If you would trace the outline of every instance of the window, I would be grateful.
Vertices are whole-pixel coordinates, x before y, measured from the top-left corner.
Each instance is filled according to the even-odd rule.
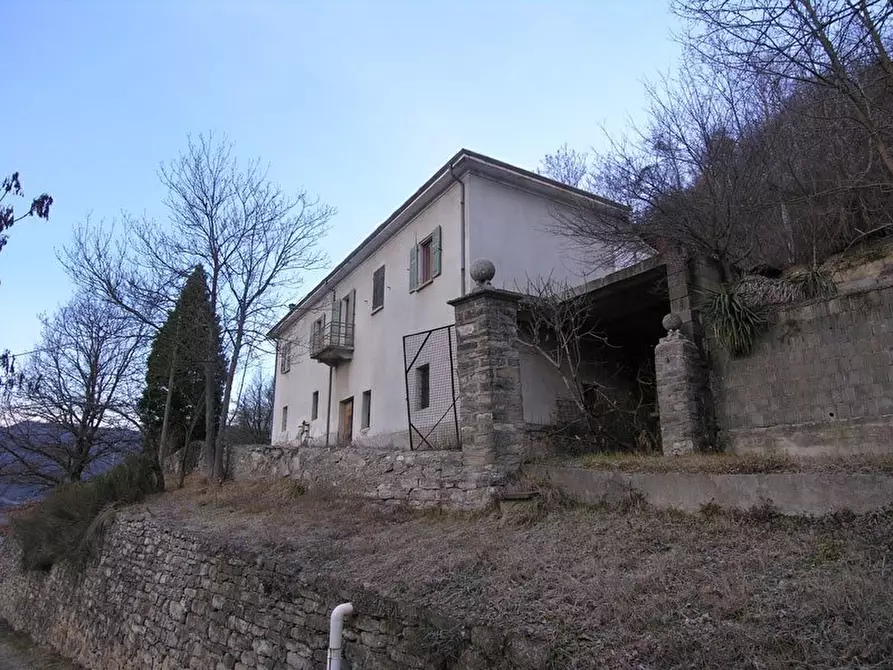
[[[372,311],[375,312],[383,308],[385,287],[385,266],[382,266],[374,272],[373,277],[372,304]]]
[[[311,349],[315,351],[322,347],[324,344],[324,338],[326,317],[324,315],[312,323],[311,330]]]
[[[441,235],[441,229],[438,225],[430,235],[412,248],[410,258],[410,292],[415,291],[430,283],[433,279],[441,274],[441,258],[442,254]]]
[[[356,299],[356,292],[353,288],[337,301],[333,301],[332,306],[331,321],[327,338],[326,345],[353,347]]]
[[[371,423],[371,390],[367,390],[362,393],[361,418],[361,428],[369,428]]]
[[[282,410],[281,427],[281,432],[286,432],[287,428],[288,412],[288,406],[283,406]]]
[[[432,239],[428,238],[419,245],[419,284],[423,285],[433,279],[433,252]]]
[[[417,368],[416,372],[417,382],[418,408],[425,409],[429,407],[430,403],[430,369],[429,364],[423,364]]]
[[[315,420],[318,418],[319,402],[319,391],[315,391],[312,393],[311,412],[311,420]]]
[[[290,371],[291,353],[291,341],[287,340],[282,340],[280,343],[280,373],[284,374]]]
[[[353,332],[355,297],[355,291],[351,291],[341,299],[338,315],[337,333],[333,333],[333,344],[340,346],[352,346],[353,342]]]

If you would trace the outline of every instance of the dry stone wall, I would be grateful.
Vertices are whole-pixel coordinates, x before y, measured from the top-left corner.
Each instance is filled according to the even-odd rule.
[[[486,506],[496,494],[505,478],[504,471],[495,466],[468,467],[463,461],[462,451],[405,451],[378,449],[355,446],[334,448],[257,445],[238,445],[231,449],[229,472],[234,479],[287,477],[301,482],[309,488],[325,488],[395,503],[406,503],[414,507],[445,506],[460,509],[471,509]]]
[[[283,558],[219,546],[169,527],[148,512],[124,511],[108,531],[99,558],[81,572],[58,565],[48,573],[20,572],[18,547],[8,538],[0,550],[0,614],[12,627],[93,670],[125,670],[198,668],[219,670],[278,669],[316,670],[325,667],[329,612],[339,602],[352,601],[358,613],[345,623],[344,669],[374,669],[451,668],[471,670],[538,667],[523,647],[487,629],[467,626],[434,617],[361,588],[345,584]]]

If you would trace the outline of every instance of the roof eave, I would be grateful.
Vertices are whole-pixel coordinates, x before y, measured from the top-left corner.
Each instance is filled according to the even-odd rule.
[[[486,172],[492,175],[511,173],[522,179],[538,184],[543,188],[552,191],[555,196],[561,199],[578,201],[582,199],[623,211],[629,208],[581,189],[564,184],[547,177],[463,148],[439,169],[396,210],[337,265],[292,309],[277,322],[267,333],[267,337],[273,339],[279,336],[284,329],[307,311],[307,306],[318,300],[320,292],[341,273],[352,271],[351,262],[361,263],[365,258],[363,252],[371,252],[383,244],[419,211],[445,192],[460,177],[477,167],[484,167]],[[391,233],[380,237],[391,227]],[[372,243],[377,241],[378,245],[373,248]]]

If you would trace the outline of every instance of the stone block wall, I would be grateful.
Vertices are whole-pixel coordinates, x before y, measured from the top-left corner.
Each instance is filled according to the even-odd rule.
[[[522,451],[524,418],[521,388],[521,370],[518,346],[518,295],[482,284],[470,293],[449,303],[455,307],[457,344],[460,418],[462,448],[466,464],[473,467],[499,466],[515,470],[520,464]]]
[[[440,451],[405,451],[376,449],[354,446],[331,448],[258,445],[238,445],[230,449],[230,475],[236,479],[289,477],[309,487],[336,489],[346,493],[420,507],[446,506],[462,509],[485,507],[496,494],[504,480],[503,474],[494,467],[470,467],[464,463],[462,452],[448,450]]]
[[[294,565],[285,558],[232,549],[168,525],[147,513],[129,509],[121,513],[107,533],[100,557],[81,573],[58,565],[48,573],[20,571],[18,546],[8,539],[0,549],[0,616],[14,628],[92,670],[205,669],[223,670],[276,669],[318,670],[325,667],[330,612],[339,602],[352,601],[357,614],[345,623],[344,670],[394,670],[418,668],[533,668],[524,658],[512,658],[510,641],[494,631],[433,617],[410,606],[314,572],[311,566]]]
[[[706,371],[698,346],[677,329],[680,324],[668,317],[673,328],[655,347],[655,372],[657,384],[657,396],[660,418],[662,450],[665,455],[683,455],[704,450],[709,446],[710,434],[707,421],[706,384]]]
[[[721,446],[736,451],[774,451],[805,455],[825,453],[893,452],[893,283],[884,286],[774,311],[751,356],[730,360],[715,341],[710,343],[712,376]]]

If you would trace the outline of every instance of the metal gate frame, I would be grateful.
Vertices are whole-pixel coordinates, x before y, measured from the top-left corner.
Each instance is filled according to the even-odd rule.
[[[456,379],[457,373],[455,357],[453,351],[455,340],[455,326],[451,324],[427,330],[403,335],[403,352],[405,389],[410,450],[415,450],[425,445],[432,450],[438,449],[429,439],[434,431],[443,423],[449,413],[452,412],[455,435],[453,450],[461,449],[461,435],[458,418]],[[449,355],[450,381],[451,402],[439,419],[438,419],[425,434],[413,423],[413,416],[410,398],[409,379],[411,370],[433,334],[447,330],[447,347]],[[425,336],[411,361],[407,361],[407,341],[411,338],[417,338],[421,336]]]

